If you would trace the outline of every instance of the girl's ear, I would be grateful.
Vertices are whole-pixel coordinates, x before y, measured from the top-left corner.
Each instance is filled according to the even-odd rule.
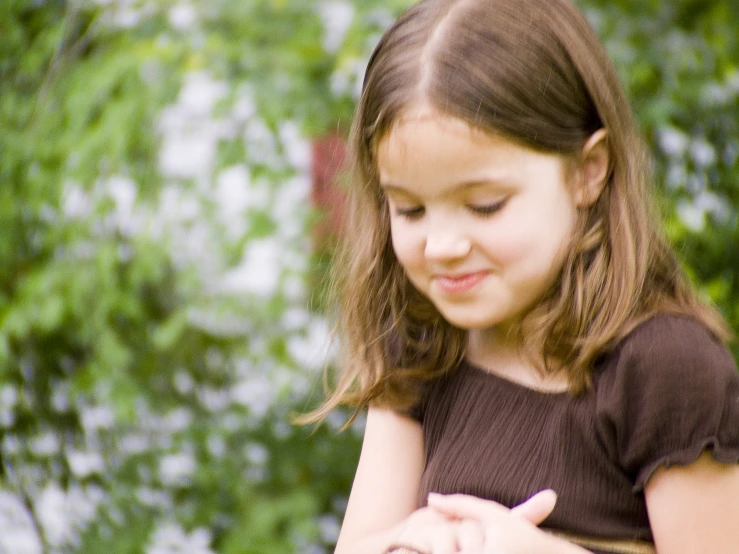
[[[599,128],[587,141],[583,147],[580,160],[579,177],[574,195],[575,204],[579,207],[587,207],[596,202],[604,188],[610,172],[610,154],[607,142],[607,131]]]

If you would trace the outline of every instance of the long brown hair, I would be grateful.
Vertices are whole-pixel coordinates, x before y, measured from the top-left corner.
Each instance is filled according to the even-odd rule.
[[[560,154],[575,162],[586,141],[597,129],[606,128],[611,170],[603,193],[593,205],[583,210],[557,283],[524,318],[519,332],[526,347],[543,355],[545,372],[564,368],[575,395],[590,386],[593,362],[648,316],[660,311],[693,315],[722,340],[730,335],[721,317],[697,298],[659,227],[651,191],[650,163],[614,67],[584,16],[567,0],[423,0],[408,10],[383,36],[370,59],[350,139],[352,181],[345,239],[335,262],[334,285],[339,313],[337,326],[342,344],[341,374],[326,403],[304,420],[320,419],[332,408],[345,402],[359,410],[371,403],[405,410],[417,402],[423,382],[455,369],[465,354],[467,332],[451,326],[407,280],[391,247],[388,209],[379,184],[375,157],[377,145],[408,108],[424,102],[442,115],[460,119],[476,129],[502,137],[540,152]]]

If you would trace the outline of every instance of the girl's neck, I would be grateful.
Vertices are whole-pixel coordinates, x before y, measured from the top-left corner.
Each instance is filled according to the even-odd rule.
[[[567,390],[568,384],[566,372],[562,371],[550,375],[544,374],[538,369],[539,359],[528,355],[523,351],[521,342],[511,331],[492,328],[483,330],[472,330],[468,332],[468,344],[466,358],[472,364],[494,374],[527,387],[548,392],[559,392]],[[544,367],[542,362],[539,367]]]

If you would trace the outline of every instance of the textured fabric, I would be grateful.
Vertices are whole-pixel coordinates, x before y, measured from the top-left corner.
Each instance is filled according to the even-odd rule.
[[[418,504],[425,505],[428,492],[468,494],[497,501],[512,508],[540,490],[551,487],[559,494],[555,510],[542,526],[551,530],[604,538],[652,540],[643,492],[644,485],[657,467],[691,463],[707,448],[719,462],[739,463],[739,374],[729,351],[692,318],[660,314],[641,324],[614,349],[597,362],[592,389],[575,398],[569,393],[543,393],[512,382],[466,362],[444,378],[431,384],[413,415],[423,424],[426,462]]]

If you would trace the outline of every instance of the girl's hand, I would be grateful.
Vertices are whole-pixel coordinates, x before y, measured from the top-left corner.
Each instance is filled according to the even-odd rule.
[[[523,503],[513,508],[510,512],[536,525],[540,524],[550,515],[554,508],[557,500],[557,495],[553,490],[547,489],[536,494]]]
[[[487,545],[497,544],[498,541],[488,537],[493,527],[491,520],[494,514],[505,513],[507,517],[521,520],[531,527],[540,523],[550,514],[556,502],[556,494],[548,489],[539,493],[527,501],[511,510],[492,502],[465,495],[442,496],[433,494],[429,496],[429,507],[420,509],[415,512],[399,525],[394,544],[412,546],[428,554],[454,554],[460,552],[471,552],[476,553],[486,552]]]
[[[472,551],[479,551],[484,543],[484,530],[482,525],[472,519],[460,519],[449,517],[443,513],[432,508],[426,507],[417,510],[397,526],[392,543],[397,546],[406,545],[426,554],[455,554],[465,549]]]
[[[452,520],[463,522],[476,522],[478,531],[482,531],[482,542],[471,547],[460,545],[459,552],[490,553],[504,552],[510,554],[557,551],[556,544],[563,546],[562,542],[539,530],[536,526],[544,520],[552,511],[556,502],[555,492],[547,490],[539,493],[524,503],[511,510],[497,503],[465,495],[452,495],[446,496],[434,494],[429,495],[428,501],[429,507]]]

